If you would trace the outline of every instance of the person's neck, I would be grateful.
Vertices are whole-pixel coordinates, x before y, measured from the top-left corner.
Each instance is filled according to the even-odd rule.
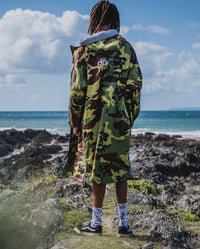
[[[97,31],[99,32],[103,31],[107,31],[107,30],[111,29],[111,25],[110,24],[108,25],[103,26]]]

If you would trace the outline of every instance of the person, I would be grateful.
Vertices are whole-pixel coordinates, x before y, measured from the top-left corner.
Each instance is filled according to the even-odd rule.
[[[116,6],[108,1],[100,1],[93,7],[90,15],[89,36],[81,40],[77,46],[71,46],[73,56],[71,76],[71,83],[69,107],[69,123],[71,127],[71,133],[70,150],[73,155],[69,156],[74,167],[73,173],[77,180],[84,180],[86,172],[91,172],[91,177],[93,185],[93,201],[92,218],[90,222],[84,223],[80,233],[87,235],[102,235],[101,216],[104,197],[107,183],[116,183],[116,194],[118,203],[119,219],[118,237],[125,237],[132,236],[133,234],[128,225],[126,220],[127,206],[127,179],[133,175],[129,157],[129,152],[131,129],[140,111],[140,93],[142,85],[142,76],[135,52],[131,45],[119,34],[120,28],[120,22],[119,13]]]

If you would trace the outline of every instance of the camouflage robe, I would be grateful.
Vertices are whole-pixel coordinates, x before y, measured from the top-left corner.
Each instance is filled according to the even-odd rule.
[[[86,171],[90,170],[92,182],[97,183],[109,183],[121,181],[131,176],[131,170],[129,156],[130,135],[132,126],[140,111],[140,92],[142,85],[142,76],[135,53],[131,45],[120,35],[117,35],[101,40],[79,47],[72,47],[73,59],[72,65],[69,110],[69,122],[71,127],[80,127],[83,136],[77,138],[71,130],[71,137],[68,164],[64,167],[69,167],[69,164],[73,165],[73,173],[76,179],[83,180]]]

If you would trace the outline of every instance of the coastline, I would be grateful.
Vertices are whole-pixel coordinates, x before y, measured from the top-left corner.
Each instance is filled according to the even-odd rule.
[[[36,130],[28,129],[21,131],[13,130],[0,131],[0,212],[6,215],[0,218],[0,244],[4,245],[8,234],[17,238],[22,243],[28,243],[32,241],[37,245],[33,248],[45,248],[54,249],[59,241],[59,234],[62,234],[61,239],[68,240],[71,245],[79,240],[70,229],[70,226],[79,226],[90,217],[90,210],[92,203],[92,193],[90,180],[86,177],[86,186],[70,177],[70,168],[67,176],[63,177],[62,173],[68,157],[69,134],[62,135],[49,133],[45,130]],[[131,163],[134,174],[134,179],[129,180],[128,195],[128,221],[136,236],[133,240],[128,242],[139,246],[136,238],[142,236],[141,242],[144,246],[151,242],[161,248],[172,245],[177,249],[190,248],[200,248],[200,157],[199,153],[200,139],[186,139],[179,136],[169,136],[165,134],[157,135],[150,133],[131,136],[130,145]],[[109,224],[108,233],[114,241],[115,232],[111,227],[117,229],[117,218],[113,210],[115,203],[114,186],[108,184],[107,193],[106,209],[103,218],[103,224]],[[70,212],[76,217],[84,213],[83,220],[73,224],[74,219],[70,216]],[[188,223],[192,228],[196,227],[195,231],[187,227]],[[20,235],[15,235],[16,231],[20,231]],[[102,236],[104,241],[108,236]],[[190,246],[195,244],[197,247]]]
[[[145,128],[140,128],[136,129],[133,127],[131,132],[131,136],[143,135],[147,133],[151,133],[155,135],[164,134],[171,136],[179,136],[183,138],[184,139],[194,139],[199,140],[200,138],[200,130],[182,131],[170,131],[166,129],[160,130],[156,130]],[[59,135],[63,136],[69,134],[70,132],[70,127],[65,126],[67,127],[63,128],[47,128],[43,127],[35,128],[25,128],[7,127],[0,127],[0,132],[5,132],[11,130],[22,131],[22,132],[29,129],[32,130],[45,130],[53,135]]]
[[[200,138],[200,111],[143,111],[142,109],[139,116],[136,120],[132,129],[132,135],[144,134],[148,132],[156,133],[156,135],[161,134],[166,134],[171,136],[176,135],[180,135],[184,138]],[[0,112],[0,131],[11,129],[24,130],[29,128],[32,129],[45,129],[52,134],[56,134],[63,135],[70,132],[70,128],[68,122],[68,111],[25,111],[27,112],[20,111],[17,112]]]

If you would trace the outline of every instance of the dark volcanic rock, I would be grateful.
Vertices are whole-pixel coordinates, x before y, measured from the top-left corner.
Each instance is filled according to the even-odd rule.
[[[52,135],[46,131],[37,131],[28,129],[23,132],[12,130],[0,132],[0,157],[14,151],[8,158],[1,157],[0,164],[0,193],[4,193],[0,197],[0,220],[1,225],[7,222],[17,221],[20,225],[13,228],[17,231],[23,229],[24,234],[23,238],[27,236],[28,242],[32,243],[33,248],[51,248],[53,245],[53,238],[58,231],[64,231],[61,222],[63,212],[70,209],[72,205],[81,208],[85,208],[90,211],[92,203],[88,204],[91,200],[92,191],[88,184],[84,186],[79,182],[69,179],[62,179],[62,173],[63,167],[67,159],[67,152],[69,136]],[[153,242],[159,241],[163,248],[170,249],[189,248],[189,241],[194,241],[193,245],[199,245],[199,240],[198,235],[193,232],[186,232],[182,226],[181,218],[173,213],[168,212],[168,206],[173,207],[175,211],[180,210],[188,211],[200,217],[200,142],[192,139],[183,139],[176,136],[170,136],[163,134],[157,135],[149,133],[131,137],[131,153],[134,153],[135,159],[132,163],[135,179],[141,181],[148,181],[148,183],[155,184],[157,197],[150,196],[139,191],[132,193],[130,188],[128,194],[128,223],[134,231],[149,231],[147,248],[153,248]],[[118,224],[118,217],[114,217],[113,222],[115,228]],[[38,231],[39,240],[31,235],[36,236]],[[23,248],[29,248],[27,243]],[[11,218],[7,219],[11,213]],[[12,205],[14,202],[16,206]]]
[[[4,156],[13,151],[12,147],[7,144],[3,143],[1,143],[0,146],[0,157]]]
[[[36,130],[38,131],[30,130],[25,130],[24,132],[12,130],[1,132],[1,139],[2,143],[10,143],[5,145],[12,148],[9,151],[13,150],[18,145],[25,145],[25,149],[21,151],[21,153],[11,156],[5,159],[0,161],[0,183],[7,185],[10,183],[15,184],[22,184],[26,182],[31,178],[34,178],[44,174],[52,169],[46,164],[46,160],[51,159],[52,155],[56,154],[61,151],[62,151],[62,147],[58,144],[53,144],[54,138],[57,137],[53,135],[44,130]],[[1,154],[5,155],[7,153],[8,153],[8,150]],[[48,166],[48,168],[44,170],[45,166]],[[62,137],[59,138],[62,139]]]
[[[200,217],[200,201],[199,203],[200,195],[200,141],[189,139],[179,139],[165,135],[152,136],[146,135],[139,135],[141,136],[132,137],[132,146],[135,151],[135,159],[133,163],[133,169],[136,179],[145,179],[150,180],[161,186],[162,190],[159,195],[158,198],[167,205],[176,205],[185,210],[193,213]]]
[[[169,215],[164,204],[154,197],[152,197],[138,191],[133,193],[129,192],[128,195],[128,210],[127,219],[130,226],[133,230],[138,229],[145,230],[149,230],[149,240],[154,241],[158,240],[162,242],[163,246],[162,248],[177,249],[189,249],[190,247],[187,242],[187,238],[189,240],[191,239],[191,235],[178,225],[178,221],[177,217],[173,215]],[[115,216],[112,223],[113,228],[118,226],[118,218],[119,217]]]
[[[38,144],[46,143],[51,141],[53,135],[49,133],[45,130],[33,130],[29,129],[24,131],[19,131],[12,129],[10,130],[0,131],[0,157],[3,156],[7,155],[8,153],[13,151],[15,149],[19,149],[24,145],[30,143],[33,138],[35,138],[35,140],[33,142],[34,145]]]
[[[53,136],[53,135],[49,133],[45,130],[43,131],[42,131],[32,139],[31,144],[32,147],[37,147],[42,145],[46,143],[50,143]]]

